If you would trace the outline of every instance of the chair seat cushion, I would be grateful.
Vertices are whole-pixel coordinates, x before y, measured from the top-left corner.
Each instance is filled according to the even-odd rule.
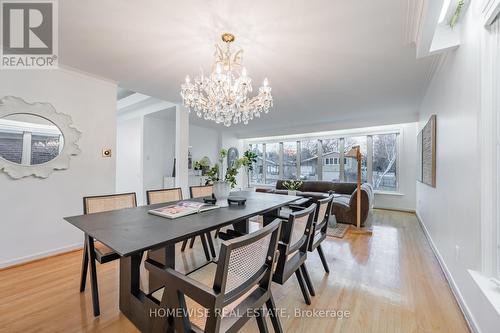
[[[206,311],[204,311],[204,307],[186,295],[186,305],[188,313],[190,316],[190,320],[191,324],[197,326],[199,329],[204,330],[206,322]],[[217,267],[216,263],[210,263],[205,266],[187,275],[190,277],[212,288]],[[256,285],[239,298],[222,309],[221,313],[223,318],[234,315],[233,310],[254,291],[259,287]],[[164,288],[161,288],[151,294],[152,296],[160,302],[164,292]]]

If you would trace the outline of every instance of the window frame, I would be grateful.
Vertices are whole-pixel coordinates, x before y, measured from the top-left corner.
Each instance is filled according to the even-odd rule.
[[[64,136],[55,125],[36,125],[29,123],[14,121],[4,120],[4,124],[0,124],[0,129],[5,132],[22,133],[22,142],[21,163],[18,165],[28,166],[32,166],[31,162],[32,156],[32,146],[33,142],[32,140],[33,136],[52,136],[59,135],[59,155],[62,151],[65,143],[64,140]],[[40,164],[35,164],[35,166],[41,165],[50,162],[50,160]],[[58,129],[54,129],[55,126]]]
[[[367,131],[357,130],[341,131],[337,134],[333,133],[324,133],[326,134],[317,133],[305,135],[289,135],[278,138],[274,137],[264,138],[246,139],[247,145],[258,144],[263,144],[265,157],[267,152],[265,148],[267,144],[278,143],[280,152],[280,165],[279,163],[280,176],[282,179],[283,165],[283,143],[297,141],[297,175],[300,175],[301,161],[301,141],[312,140],[316,140],[318,147],[318,155],[322,155],[323,146],[322,144],[324,140],[338,140],[338,149],[339,151],[338,164],[330,164],[334,162],[334,158],[323,157],[324,163],[318,163],[317,178],[322,181],[323,176],[323,166],[328,165],[339,165],[339,179],[344,180],[345,165],[347,162],[344,156],[345,142],[344,138],[366,136],[367,156],[367,181],[373,185],[373,135],[396,134],[396,188],[393,190],[374,190],[374,193],[400,194],[400,186],[401,140],[403,128],[399,126],[388,129]],[[264,183],[251,183],[252,186],[271,186],[274,184],[266,184],[266,175],[263,175]],[[266,171],[265,164],[263,170]],[[264,163],[266,162],[266,158],[264,158]]]

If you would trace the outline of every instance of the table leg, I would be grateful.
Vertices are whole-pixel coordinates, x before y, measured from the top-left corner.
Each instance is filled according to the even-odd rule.
[[[249,219],[244,219],[246,220],[242,220],[235,223],[233,225],[234,230],[240,233],[244,234],[248,234],[249,232]]]
[[[175,269],[175,244],[171,244],[166,246],[167,247],[157,250],[149,251],[148,256],[149,259],[152,259],[168,267]],[[153,291],[163,286],[160,277],[156,276],[154,272],[149,272],[149,292]]]
[[[276,216],[278,216],[280,212],[280,209],[278,208],[267,213],[263,214],[263,226],[266,226],[276,219]]]
[[[92,295],[92,299],[94,316],[99,316],[100,314],[99,298],[98,293],[98,288],[97,275],[96,266],[95,262],[96,260],[95,256],[94,241],[93,237],[86,235],[86,248],[88,253],[90,270],[90,278]]]
[[[139,253],[129,256],[120,258],[120,272],[119,295],[119,307],[121,312],[142,332],[147,332],[151,330],[150,309],[144,302],[139,286],[141,257]]]

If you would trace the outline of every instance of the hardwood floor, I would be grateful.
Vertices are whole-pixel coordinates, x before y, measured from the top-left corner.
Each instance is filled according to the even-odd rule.
[[[329,238],[322,244],[330,266],[330,274],[325,274],[317,252],[308,255],[307,264],[317,294],[312,299],[312,306],[307,306],[304,302],[297,282],[294,277],[283,286],[272,284],[277,306],[287,310],[287,316],[281,320],[286,332],[463,332],[468,332],[468,327],[419,225],[414,214],[390,211],[374,210],[372,217],[373,236],[348,233],[343,239]],[[93,318],[90,288],[84,293],[79,293],[79,282],[81,259],[81,250],[0,271],[0,332],[137,332],[136,328],[118,311],[118,261],[98,266],[98,272],[101,313],[99,318]],[[181,255],[179,270],[186,270],[201,263],[205,260],[198,240],[194,249]],[[296,317],[296,311],[313,309],[347,311],[349,315],[344,318],[322,318],[306,312],[307,317]],[[256,321],[249,321],[244,328],[243,332],[257,332]]]

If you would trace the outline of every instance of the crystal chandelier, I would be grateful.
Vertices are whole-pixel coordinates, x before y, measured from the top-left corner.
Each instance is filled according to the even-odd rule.
[[[212,67],[212,73],[208,76],[201,75],[196,76],[193,83],[188,75],[181,87],[181,94],[184,105],[191,111],[195,111],[199,117],[229,126],[242,122],[246,124],[255,117],[260,117],[262,112],[267,113],[273,105],[273,100],[267,78],[259,89],[258,95],[251,97],[247,96],[252,93],[252,84],[251,80],[242,64],[242,48],[232,53],[229,46],[235,39],[234,35],[225,32],[221,38],[226,45],[220,46],[216,44],[215,61]]]

